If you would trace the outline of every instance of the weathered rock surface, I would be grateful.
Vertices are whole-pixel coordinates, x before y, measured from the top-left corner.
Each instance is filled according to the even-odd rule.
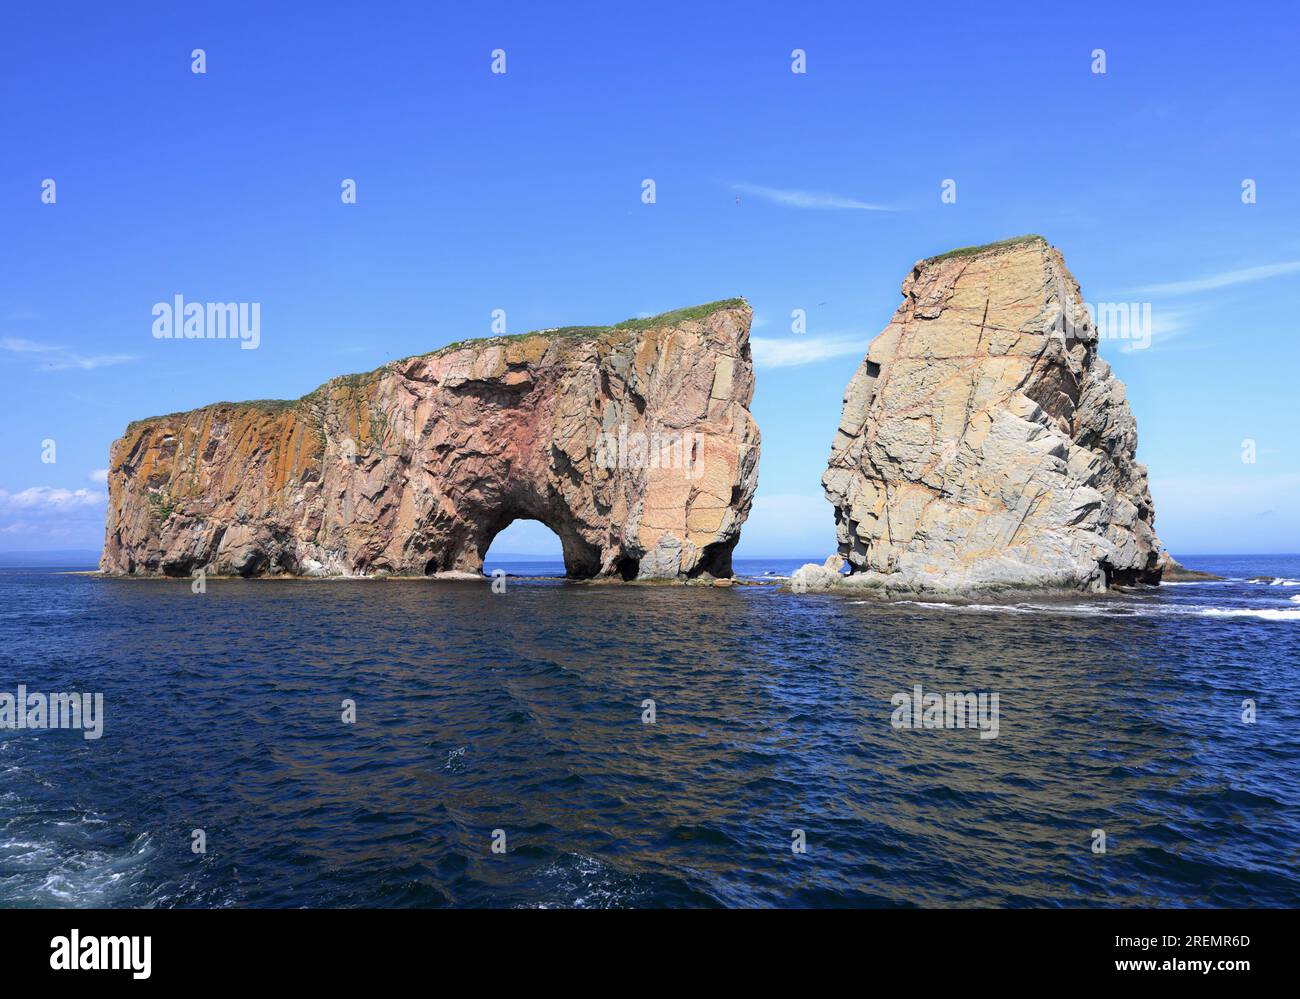
[[[493,537],[515,519],[538,519],[559,535],[569,576],[659,580],[731,575],[731,555],[756,490],[759,434],[748,409],[754,385],[748,336],[751,312],[740,299],[604,328],[575,328],[468,342],[387,364],[372,373],[336,378],[298,401],[219,404],[133,423],[110,450],[107,538],[100,569],[113,573],[187,575],[200,568],[218,575],[477,574]]]
[[[1159,562],[1162,583],[1181,582],[1200,582],[1221,581],[1225,578],[1212,573],[1188,568],[1180,563],[1169,553],[1165,551],[1160,555]]]
[[[875,339],[848,388],[823,487],[836,512],[839,549],[852,571],[845,584],[875,586],[891,591],[959,591],[1010,587],[1104,589],[1110,585],[1159,581],[1159,550],[1145,467],[1135,460],[1137,434],[1123,386],[1097,351],[1097,332],[1060,254],[1039,237],[1024,237],[919,261],[902,284],[903,302],[885,330]]]
[[[836,588],[844,579],[841,571],[844,565],[844,559],[839,554],[829,556],[821,566],[810,562],[798,568],[791,576],[789,586],[796,593],[817,592],[825,592]]]

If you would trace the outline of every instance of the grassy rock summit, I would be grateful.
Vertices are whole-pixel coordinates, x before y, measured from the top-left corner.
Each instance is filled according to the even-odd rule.
[[[337,377],[299,400],[223,403],[132,423],[110,451],[107,535],[100,568],[108,573],[186,575],[200,568],[212,574],[314,575],[478,573],[493,537],[515,519],[537,519],[559,535],[569,576],[657,580],[726,575],[757,484],[759,432],[748,410],[754,386],[749,340],[750,308],[739,298],[607,327],[576,327],[456,343],[432,353],[395,361],[367,374]]]
[[[848,385],[823,487],[835,510],[839,552],[851,571],[842,584],[835,565],[804,567],[791,583],[798,589],[860,584],[889,591],[959,591],[1019,587],[1102,590],[1112,585],[1160,581],[1159,546],[1145,467],[1135,460],[1137,433],[1122,384],[1098,354],[1096,330],[1061,254],[1039,236],[1027,236],[918,261],[901,285],[904,300]]]

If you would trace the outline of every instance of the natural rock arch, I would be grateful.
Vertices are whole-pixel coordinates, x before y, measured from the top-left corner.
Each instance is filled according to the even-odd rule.
[[[574,328],[460,343],[360,375],[339,377],[299,400],[216,405],[133,423],[111,449],[107,535],[101,568],[107,572],[187,575],[196,568],[241,575],[478,572],[491,539],[514,518],[538,519],[559,535],[571,576],[673,579],[730,574],[730,558],[756,488],[759,434],[747,407],[754,393],[747,304],[733,300],[604,328]]]

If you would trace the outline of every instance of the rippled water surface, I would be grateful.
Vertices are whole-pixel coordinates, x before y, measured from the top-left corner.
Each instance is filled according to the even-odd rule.
[[[1300,557],[1189,558],[1232,581],[1164,587],[1154,594],[959,606],[922,602],[887,605],[838,595],[787,595],[772,587],[678,588],[511,580],[503,596],[480,584],[421,581],[211,581],[201,597],[184,581],[119,581],[28,569],[0,572],[0,690],[103,691],[105,735],[93,742],[72,731],[0,731],[0,905],[351,906],[1300,905]],[[894,730],[890,696],[920,683],[928,690],[1000,693],[1000,736],[982,741],[974,731]],[[738,570],[770,579],[797,563],[753,560]],[[191,830],[206,831],[207,854],[191,853]],[[341,723],[343,699],[356,700],[357,724]],[[1257,724],[1241,723],[1245,698],[1258,702]],[[658,723],[642,724],[643,699],[655,699]],[[492,830],[504,829],[508,853],[491,853]],[[791,852],[793,829],[806,831],[807,854]],[[1093,854],[1093,829],[1106,830],[1108,852]]]

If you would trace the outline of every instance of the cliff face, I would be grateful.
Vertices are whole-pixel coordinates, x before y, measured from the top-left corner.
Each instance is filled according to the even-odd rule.
[[[493,537],[515,519],[538,519],[559,535],[569,576],[668,579],[730,575],[730,558],[756,489],[759,433],[748,409],[754,386],[748,338],[751,310],[739,299],[604,328],[577,328],[454,344],[429,355],[393,362],[369,374],[336,378],[296,402],[223,403],[133,423],[110,450],[107,537],[100,569],[111,573],[324,574],[478,572]]]
[[[1103,589],[1112,583],[1157,582],[1159,545],[1145,467],[1135,461],[1136,429],[1122,385],[1097,353],[1097,332],[1060,254],[1039,237],[1027,237],[918,262],[902,284],[903,302],[885,330],[876,338],[848,387],[823,486],[836,511],[839,548],[857,582],[899,590],[956,590],[1008,585]]]

